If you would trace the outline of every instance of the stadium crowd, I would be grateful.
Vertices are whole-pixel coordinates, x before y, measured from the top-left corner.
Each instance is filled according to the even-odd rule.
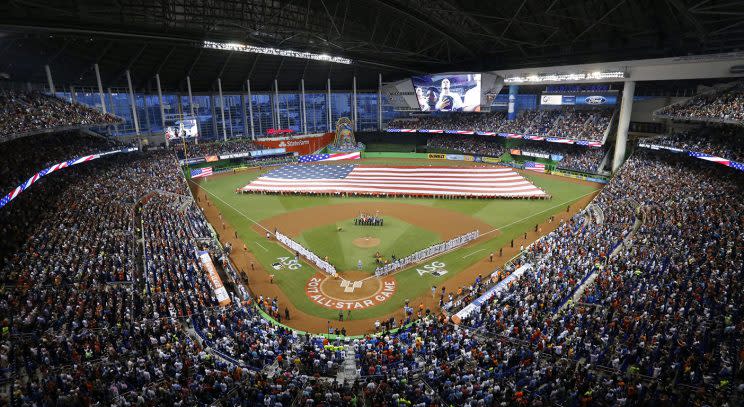
[[[599,167],[608,150],[601,148],[593,148],[579,146],[523,140],[508,150],[513,153],[512,157],[521,156],[527,160],[535,157],[527,153],[534,153],[546,155],[559,155],[563,158],[557,163],[557,168],[584,172],[595,173],[599,171]],[[494,157],[499,157],[506,152],[502,139],[480,136],[438,135],[433,135],[427,141],[427,151],[431,152],[460,153],[473,154]],[[516,154],[513,150],[519,150],[521,154]]]
[[[656,115],[663,116],[668,116],[683,119],[724,121],[744,122],[744,83],[739,83],[724,91],[719,92],[707,93],[695,96],[683,103],[670,105],[655,112]]]
[[[187,188],[172,150],[115,156],[70,168],[44,180],[4,208],[3,223],[16,224],[26,237],[3,253],[0,299],[0,382],[9,384],[8,405],[187,405],[220,403],[224,405],[470,405],[736,405],[743,395],[744,353],[742,215],[742,179],[729,169],[659,152],[637,152],[592,203],[604,214],[599,222],[584,210],[526,249],[520,263],[530,265],[525,273],[456,327],[435,310],[411,312],[399,331],[348,339],[303,335],[269,322],[264,315],[282,316],[276,299],[252,297],[239,280]],[[221,307],[194,255],[196,247],[209,252],[228,291],[231,304]],[[352,354],[360,376],[335,381]],[[41,212],[34,217],[19,215],[31,211]]]
[[[460,113],[443,115],[421,116],[414,120],[407,118],[401,118],[395,119],[388,123],[388,128],[402,128],[456,130],[467,130],[536,135],[547,137],[563,138],[575,140],[602,141],[605,132],[609,126],[614,110],[606,109],[593,109],[581,110],[570,107],[559,109],[531,110],[520,112],[515,120],[508,121],[505,112],[479,113]]]
[[[121,121],[118,117],[108,114],[104,114],[96,110],[80,104],[69,103],[61,99],[35,91],[27,92],[0,89],[0,135],[23,134],[58,128],[88,126],[104,124],[113,124]]]
[[[427,151],[432,152],[458,152],[462,153],[483,155],[493,157],[500,157],[504,152],[503,144],[500,140],[478,136],[437,135],[430,137],[427,141]]]
[[[243,153],[263,149],[263,148],[252,141],[248,139],[232,139],[227,141],[218,141],[196,144],[192,143],[188,143],[185,150],[188,157],[198,157],[217,156],[227,154]],[[184,147],[182,143],[171,143],[171,149],[176,152],[179,158],[183,158]]]
[[[655,138],[647,141],[648,144],[652,144],[676,148],[688,151],[703,153],[739,162],[744,162],[744,138],[742,130],[735,126],[724,126],[722,127],[707,127],[676,133]]]

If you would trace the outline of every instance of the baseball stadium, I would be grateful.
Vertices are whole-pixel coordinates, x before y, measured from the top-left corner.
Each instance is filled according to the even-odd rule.
[[[672,0],[655,2],[532,0],[494,2],[391,0],[126,1],[52,0],[45,2],[12,1],[0,6],[0,223],[2,227],[0,309],[0,405],[15,406],[554,406],[735,406],[744,403],[744,73],[742,3]]]

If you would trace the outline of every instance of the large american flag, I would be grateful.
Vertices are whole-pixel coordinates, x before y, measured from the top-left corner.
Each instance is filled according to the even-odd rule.
[[[314,165],[289,165],[266,173],[241,189],[245,192],[281,192],[318,194],[329,193],[351,193],[393,195],[434,196],[432,195],[499,197],[543,197],[547,194],[510,168],[492,167],[484,168],[422,167],[384,167],[353,165]]]

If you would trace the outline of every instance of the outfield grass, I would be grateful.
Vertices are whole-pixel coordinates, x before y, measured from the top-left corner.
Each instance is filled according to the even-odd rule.
[[[357,270],[358,261],[362,259],[362,270],[374,273],[376,266],[374,255],[377,251],[384,256],[394,255],[401,257],[441,241],[435,233],[390,216],[384,216],[384,226],[355,226],[352,219],[326,225],[306,231],[299,237],[298,242],[317,254],[330,257],[338,270]],[[381,239],[379,246],[371,248],[361,248],[352,244],[355,238],[373,237]],[[338,232],[338,227],[342,228],[342,232]]]
[[[429,274],[419,275],[415,267],[397,274],[397,292],[390,300],[379,306],[356,312],[355,318],[372,318],[383,315],[398,309],[406,298],[415,298],[427,292],[431,286],[455,274],[518,237],[557,212],[565,209],[567,205],[595,191],[597,187],[573,182],[556,177],[542,177],[535,175],[526,175],[532,182],[552,195],[551,200],[450,200],[407,198],[394,198],[394,201],[417,205],[432,206],[461,212],[477,218],[498,229],[500,233],[492,239],[440,256],[436,260],[445,263],[448,274],[439,278]],[[224,175],[202,181],[200,186],[209,193],[227,221],[237,229],[240,237],[267,270],[271,270],[271,264],[276,262],[278,258],[292,256],[289,252],[253,229],[253,223],[290,211],[310,207],[355,202],[380,201],[375,198],[347,198],[238,194],[234,191],[261,175],[256,171]],[[299,270],[275,270],[275,281],[297,306],[309,314],[331,319],[337,317],[337,312],[314,304],[305,294],[305,283],[316,271],[304,263]],[[300,239],[314,250],[322,253],[326,250],[343,252],[344,262],[355,270],[357,258],[364,253],[348,246],[353,239],[343,238],[331,242],[328,235],[339,235],[334,229],[339,225],[330,225],[304,232]],[[458,164],[450,161],[431,161],[396,159],[363,160],[362,164],[411,165],[451,165]],[[398,230],[391,227],[390,235],[386,234],[381,244],[393,243],[402,236],[412,233],[426,238],[427,231],[418,231],[405,227]],[[363,235],[365,227],[347,228],[342,221],[340,225],[346,230],[358,229]],[[409,253],[395,253],[401,257]],[[390,226],[386,216],[386,229]],[[398,244],[408,239],[404,237]]]

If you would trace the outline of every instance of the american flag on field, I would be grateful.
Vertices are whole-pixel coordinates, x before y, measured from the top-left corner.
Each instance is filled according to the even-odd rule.
[[[544,173],[545,171],[545,166],[544,164],[530,161],[526,161],[524,165],[524,169],[533,171],[537,172],[541,172]]]
[[[280,192],[317,194],[328,193],[348,193],[427,196],[439,195],[493,197],[539,197],[546,196],[545,192],[535,186],[510,168],[494,167],[483,168],[423,167],[383,167],[352,165],[289,165],[265,174],[241,189],[245,192]]]
[[[321,161],[328,161],[351,160],[356,160],[361,158],[361,153],[357,151],[357,152],[342,153],[324,154],[315,154],[300,156],[297,162],[304,163],[314,162]]]
[[[203,167],[205,168],[200,168],[192,170],[191,171],[191,177],[193,178],[197,178],[210,176],[213,174],[212,169],[212,167]]]

